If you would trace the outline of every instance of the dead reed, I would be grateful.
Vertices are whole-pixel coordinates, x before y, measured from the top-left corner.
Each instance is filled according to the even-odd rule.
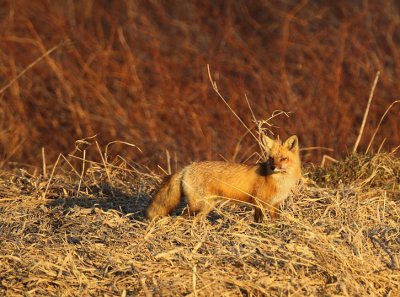
[[[60,151],[66,154],[72,150],[74,140],[99,134],[104,144],[116,139],[138,144],[143,150],[143,154],[135,150],[123,151],[126,157],[148,165],[164,163],[166,148],[182,165],[194,160],[217,159],[219,154],[236,161],[247,160],[249,151],[254,151],[252,138],[218,98],[209,82],[206,65],[210,65],[214,79],[230,105],[250,127],[252,117],[243,98],[246,93],[257,118],[263,118],[276,109],[291,110],[293,121],[284,124],[278,119],[276,123],[282,136],[292,132],[298,134],[304,147],[312,146],[321,148],[305,152],[303,159],[319,162],[327,147],[334,158],[342,157],[351,151],[358,134],[354,127],[360,127],[371,85],[378,70],[381,74],[359,149],[364,151],[373,132],[386,108],[395,100],[394,94],[400,94],[400,85],[396,82],[400,74],[400,21],[397,1],[320,2],[308,1],[267,2],[263,1],[204,2],[192,1],[166,3],[161,1],[38,1],[5,1],[0,14],[0,78],[0,167],[20,167],[26,164],[40,165],[42,147],[46,148],[49,165],[54,163]],[[395,105],[383,122],[379,133],[370,148],[375,153],[385,139],[384,150],[389,151],[400,142],[398,114],[400,105]],[[95,154],[86,156],[92,159],[99,156]]]

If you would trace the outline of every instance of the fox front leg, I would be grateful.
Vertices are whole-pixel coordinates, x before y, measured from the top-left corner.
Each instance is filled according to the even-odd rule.
[[[279,214],[277,206],[271,206],[268,208],[271,219],[272,220],[274,220],[278,218],[279,216]]]
[[[263,221],[264,217],[264,212],[259,206],[255,206],[254,215],[254,221],[258,223],[260,223]],[[277,207],[271,206],[267,206],[264,208],[266,212],[267,210],[272,221],[278,218],[279,217],[279,213]]]
[[[255,207],[254,214],[254,221],[258,223],[261,223],[263,219],[263,214],[262,210],[258,207]]]

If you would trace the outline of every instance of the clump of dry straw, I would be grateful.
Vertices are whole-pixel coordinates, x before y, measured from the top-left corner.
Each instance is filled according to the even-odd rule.
[[[152,193],[159,181],[158,176],[139,167],[131,166],[120,157],[111,160],[103,153],[101,163],[89,162],[81,151],[82,171],[73,169],[70,159],[77,159],[76,155],[68,158],[60,157],[57,167],[51,173],[31,175],[22,170],[0,172],[0,295],[7,296],[23,295],[28,296],[209,296],[280,296],[284,295],[307,296],[397,296],[400,292],[400,160],[389,154],[367,156],[355,154],[327,168],[305,170],[310,182],[301,186],[285,204],[280,219],[259,224],[253,223],[251,209],[238,205],[225,205],[214,212],[208,220],[198,222],[180,217],[168,217],[155,222],[146,221],[143,214]]]

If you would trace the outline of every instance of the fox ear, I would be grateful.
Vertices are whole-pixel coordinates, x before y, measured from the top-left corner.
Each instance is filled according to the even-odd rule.
[[[275,140],[272,139],[267,136],[268,135],[262,134],[262,142],[264,149],[269,150],[267,151],[271,150],[275,141]]]
[[[283,146],[287,148],[291,151],[296,152],[294,151],[298,151],[299,147],[298,141],[298,137],[296,135],[292,135],[288,139],[287,138],[283,144]]]

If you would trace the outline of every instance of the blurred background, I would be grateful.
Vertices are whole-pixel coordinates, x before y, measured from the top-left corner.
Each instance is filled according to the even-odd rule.
[[[66,155],[74,149],[75,141],[95,135],[102,149],[109,142],[119,140],[137,145],[143,152],[126,145],[114,145],[110,154],[123,156],[126,160],[143,164],[167,164],[166,151],[178,165],[197,160],[225,160],[245,161],[257,148],[256,142],[213,90],[207,71],[208,65],[222,95],[247,126],[254,129],[251,112],[246,101],[246,95],[257,119],[267,119],[276,109],[291,112],[290,117],[280,116],[273,120],[274,132],[284,138],[292,134],[298,134],[302,147],[320,147],[302,152],[304,161],[319,163],[324,153],[338,159],[351,152],[357,137],[373,82],[378,70],[380,75],[359,149],[364,152],[382,116],[392,102],[399,99],[400,49],[400,5],[398,1],[192,1],[73,1],[42,1],[19,0],[0,2],[0,167],[41,166],[43,146],[49,165],[61,153]],[[372,152],[392,150],[400,144],[400,104],[394,105],[383,122],[372,145]]]

